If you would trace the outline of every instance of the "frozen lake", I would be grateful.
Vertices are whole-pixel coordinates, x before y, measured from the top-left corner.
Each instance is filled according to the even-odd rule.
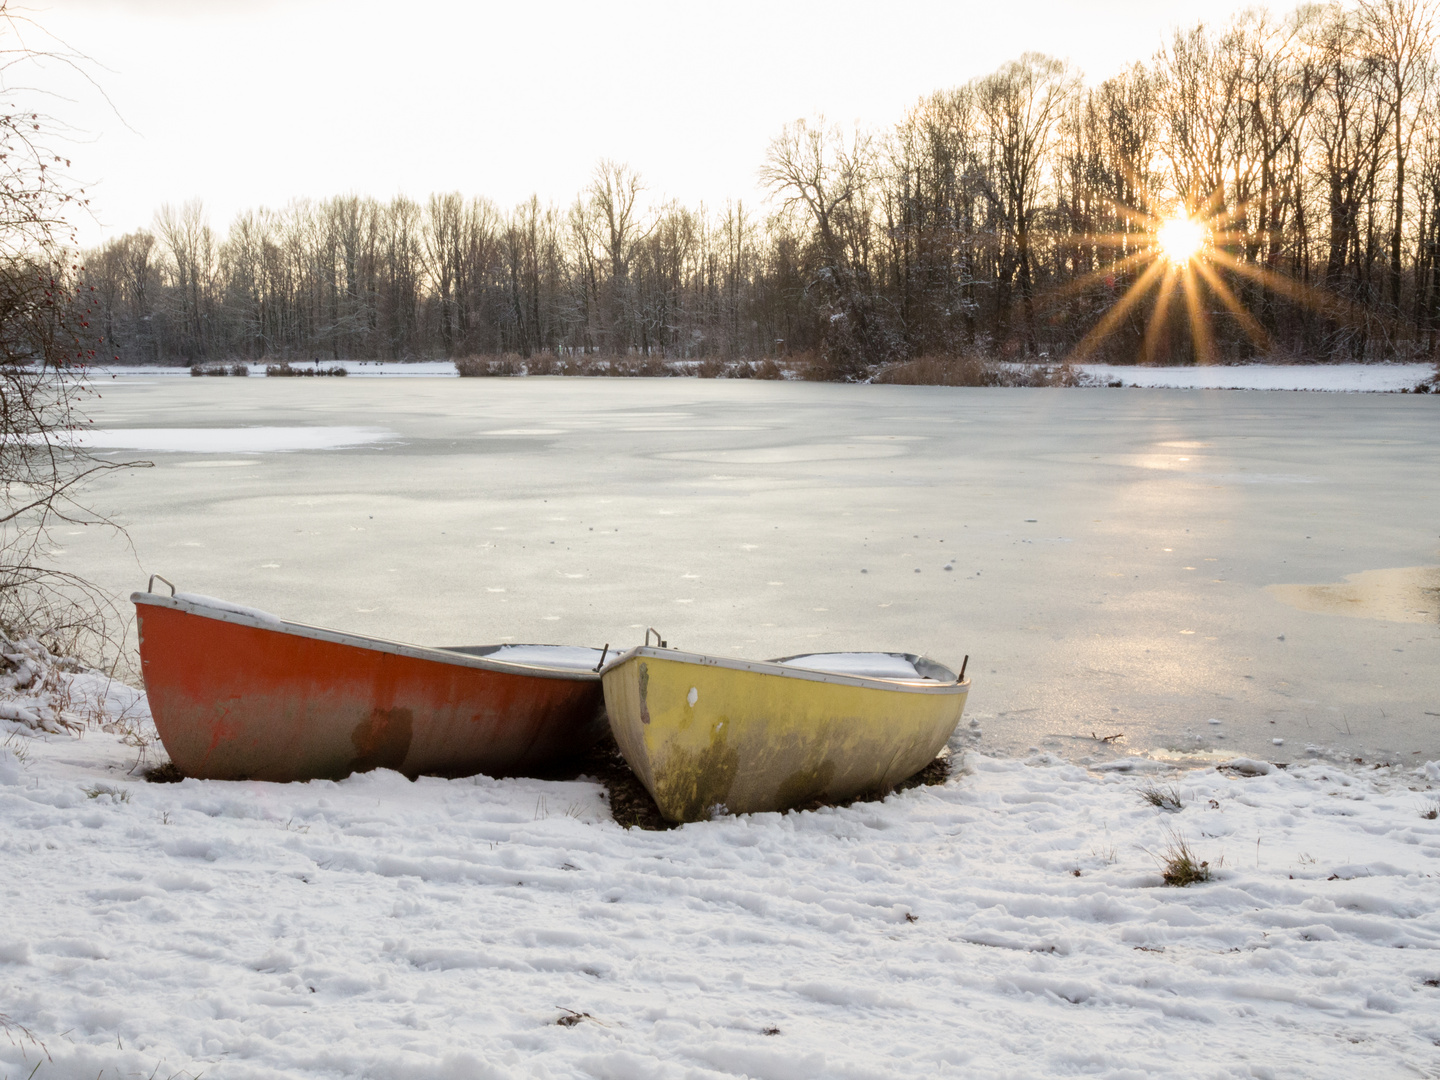
[[[107,382],[91,410],[96,448],[156,463],[97,485],[92,501],[127,525],[134,550],[94,532],[57,531],[57,562],[125,595],[159,572],[183,590],[215,595],[305,621],[427,644],[542,642],[630,646],[652,625],[683,649],[762,658],[827,648],[918,651],[955,666],[968,653],[974,685],[966,717],[979,722],[980,746],[1011,753],[1035,746],[1078,761],[1138,752],[1299,760],[1309,753],[1418,762],[1440,757],[1440,592],[1440,399],[1416,396],[1161,390],[996,390],[669,379],[189,379],[133,377]]]

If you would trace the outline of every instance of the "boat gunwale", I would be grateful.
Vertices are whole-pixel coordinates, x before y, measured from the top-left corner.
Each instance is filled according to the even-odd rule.
[[[130,601],[138,606],[144,603],[222,622],[366,650],[462,667],[523,676],[599,682],[600,675],[597,671],[494,660],[438,647],[427,647],[387,639],[371,637],[277,618],[279,625],[253,615],[194,603],[175,597],[139,591],[131,594]]]
[[[640,657],[672,660],[704,667],[714,667],[795,678],[805,681],[879,690],[912,693],[948,695],[969,692],[971,679],[942,682],[926,679],[909,680],[840,674],[793,666],[773,661],[748,661],[650,646],[637,646],[623,653],[600,670],[602,678],[632,659]]]

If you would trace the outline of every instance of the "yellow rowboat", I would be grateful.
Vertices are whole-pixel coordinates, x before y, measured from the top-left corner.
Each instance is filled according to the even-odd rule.
[[[609,723],[621,752],[669,821],[703,820],[718,807],[732,813],[779,811],[813,800],[839,801],[870,791],[882,791],[924,768],[947,743],[961,717],[970,682],[941,664],[912,654],[884,653],[807,654],[763,663],[728,659],[646,646],[624,653],[601,672]]]

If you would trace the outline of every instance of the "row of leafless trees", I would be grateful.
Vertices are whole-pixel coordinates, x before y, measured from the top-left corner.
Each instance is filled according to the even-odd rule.
[[[775,198],[763,215],[737,202],[717,211],[647,201],[639,176],[626,166],[604,161],[568,208],[529,201],[508,211],[459,193],[385,202],[350,196],[243,214],[219,237],[196,204],[160,210],[153,229],[116,238],[84,258],[111,353],[126,361],[188,362],[208,358],[395,358],[484,353],[592,353],[676,357],[754,357],[811,352],[837,377],[851,377],[877,363],[934,354],[1071,355],[1083,341],[1086,354],[1121,360],[1150,356],[1197,357],[1184,326],[1166,337],[1147,330],[1171,305],[1153,235],[1161,218],[1181,213],[1206,222],[1210,244],[1186,277],[1189,323],[1206,323],[1207,358],[1282,352],[1319,358],[1371,358],[1435,352],[1440,312],[1440,109],[1434,0],[1363,0],[1302,8],[1284,18],[1253,10],[1227,25],[1181,31],[1154,57],[1095,87],[1054,58],[1028,53],[992,74],[922,100],[891,131],[846,132],[822,122],[795,122],[773,141],[761,174]],[[1119,303],[1127,313],[1101,341],[1086,337]],[[1148,298],[1125,307],[1128,291],[1154,285]]]

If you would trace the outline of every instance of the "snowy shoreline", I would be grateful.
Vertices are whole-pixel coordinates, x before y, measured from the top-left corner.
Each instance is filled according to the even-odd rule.
[[[660,833],[621,829],[610,818],[601,786],[587,781],[405,778],[385,771],[303,784],[142,781],[137,774],[160,753],[140,692],[84,673],[69,677],[71,713],[91,718],[80,738],[0,720],[0,852],[6,920],[0,928],[0,1077],[89,1080],[103,1074],[238,1077],[994,1077],[1022,1075],[1288,1077],[1434,1075],[1440,1036],[1440,819],[1440,761],[1413,768],[1304,763],[1260,773],[1179,768],[1146,775],[1084,768],[1044,754],[1005,760],[972,748],[950,781],[845,808],[724,818]],[[1161,886],[1159,858],[1178,837],[1213,867],[1214,880],[1182,889]],[[1182,805],[1170,813],[1143,797],[1157,787]]]
[[[1409,391],[1437,376],[1436,365],[1427,363],[1295,364],[1216,365],[1197,367],[1144,367],[1092,364],[1079,365],[1077,369],[1082,372],[1082,385],[1110,386],[1118,382],[1129,388],[1162,389],[1209,389],[1373,393],[1393,393]]]
[[[1344,363],[1340,364],[1269,364],[1151,367],[1098,364],[1074,365],[1083,387],[1104,387],[1119,383],[1126,388],[1268,390],[1372,393],[1394,393],[1411,390],[1437,376],[1435,363]],[[350,376],[458,378],[454,363],[446,361],[382,362],[376,361],[327,361],[325,368],[342,367]],[[99,378],[191,377],[188,366],[119,366],[94,368]],[[265,377],[265,363],[246,364],[252,376]]]

